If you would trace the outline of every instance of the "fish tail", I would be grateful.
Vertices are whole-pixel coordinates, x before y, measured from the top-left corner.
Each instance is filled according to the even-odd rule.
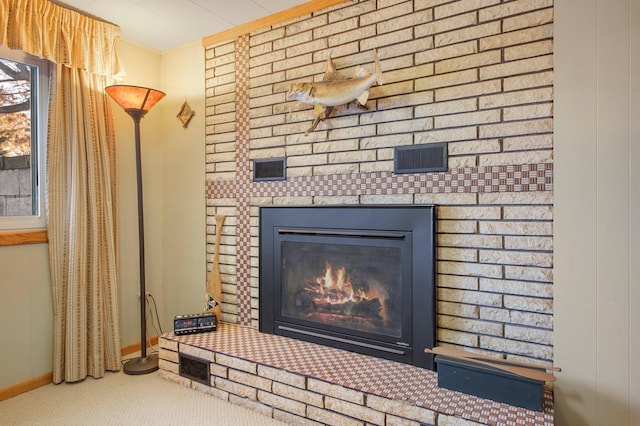
[[[375,69],[375,71],[376,81],[378,85],[382,85],[384,80],[383,77],[382,73],[379,59],[378,54],[376,49],[374,49]]]

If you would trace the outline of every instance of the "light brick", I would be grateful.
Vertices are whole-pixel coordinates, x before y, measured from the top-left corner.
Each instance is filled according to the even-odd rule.
[[[257,390],[249,386],[244,385],[225,379],[218,377],[214,378],[215,387],[220,389],[231,394],[250,399],[255,400],[257,399]]]
[[[491,248],[502,248],[502,239],[500,236],[482,235],[452,234],[442,234],[437,237],[437,246],[460,247]]]
[[[248,373],[257,374],[257,365],[256,363],[229,356],[221,353],[216,355],[216,363],[228,367],[238,370],[243,371]]]
[[[293,414],[275,409],[272,417],[276,420],[283,422],[288,425],[305,426],[324,426],[324,424],[300,417]]]
[[[462,43],[429,49],[415,54],[416,60],[415,58],[416,65],[419,65],[427,63],[435,63],[442,60],[470,55],[477,53],[477,43],[470,41]]]
[[[503,32],[509,32],[525,28],[537,26],[552,23],[554,19],[553,12],[553,7],[548,8],[532,12],[507,18],[503,20]]]
[[[379,412],[388,413],[387,417],[393,415],[425,424],[435,424],[435,414],[433,411],[413,405],[403,401],[397,401],[379,397],[374,395],[368,395],[366,403],[367,406]],[[403,423],[395,423],[399,425]]]
[[[517,0],[496,6],[482,9],[479,13],[481,22],[491,20],[499,19],[514,15],[517,15],[534,10],[553,6],[553,0]]]
[[[165,359],[159,359],[158,362],[159,365],[162,370],[170,372],[175,374],[179,374],[179,364],[172,362],[169,361]]]
[[[299,416],[304,417],[306,413],[306,407],[303,403],[279,396],[268,392],[262,391],[258,391],[257,397],[259,402],[263,403],[267,406],[273,407]]]
[[[307,411],[307,417],[311,419],[322,423],[328,425],[353,426],[365,426],[365,422],[353,418],[338,414],[334,413],[334,412],[316,407],[310,406]]]
[[[551,267],[553,263],[552,253],[529,252],[497,250],[481,250],[479,253],[479,261],[483,263],[487,263],[509,265],[538,266],[541,267]]]
[[[465,69],[481,67],[497,64],[501,62],[502,58],[501,52],[495,50],[452,59],[444,60],[437,63],[436,62],[435,73],[438,74],[453,72]]]
[[[530,135],[507,138],[503,139],[503,149],[505,152],[514,151],[549,149],[553,148],[553,135],[549,134],[541,134],[539,135]]]
[[[476,139],[477,135],[477,131],[475,127],[463,127],[461,128],[454,128],[437,130],[433,130],[425,132],[421,132],[416,135],[414,135],[416,144],[458,141],[463,141]]]
[[[458,1],[447,4],[443,6],[436,7],[434,14],[435,19],[441,19],[449,16],[462,14],[462,13],[477,9],[483,8],[500,3],[500,0],[465,0],[463,1]],[[433,4],[431,0],[428,4]]]
[[[486,37],[501,33],[501,26],[499,22],[490,22],[490,23],[463,28],[445,33],[435,35],[434,46],[442,46]]]
[[[178,342],[173,340],[168,339],[161,336],[159,339],[159,346],[161,349],[165,349],[169,351],[172,351],[177,352],[178,350]]]
[[[478,227],[477,222],[473,221],[465,221],[447,220],[443,220],[439,219],[437,222],[437,232],[443,234],[472,234],[477,232]]]
[[[526,222],[504,221],[497,222],[480,222],[480,231],[482,234],[507,235],[520,235],[535,236],[552,235],[552,224],[549,222]]]
[[[438,272],[437,280],[437,284],[439,287],[443,287],[459,289],[474,290],[479,290],[479,282],[477,277],[464,276],[452,275],[446,275]],[[437,250],[443,250],[442,248]]]
[[[381,425],[385,425],[385,414],[362,405],[352,403],[339,399],[328,396],[325,399],[325,407],[330,410],[360,419],[364,420],[368,424]]]
[[[543,237],[527,236],[523,237],[513,236],[505,236],[504,241],[505,249],[518,250],[532,250],[549,251],[553,250],[553,241],[552,237]]]
[[[275,382],[273,388],[273,392],[278,395],[309,405],[324,407],[324,395],[306,390],[297,387]]]
[[[377,23],[377,33],[384,33],[395,32],[401,29],[409,27],[416,27],[432,20],[433,18],[433,14],[432,10],[421,10],[401,17],[390,19]],[[424,35],[416,33],[416,38],[420,38]]]
[[[551,360],[553,356],[553,347],[549,346],[499,338],[491,336],[480,336],[480,344],[482,348],[494,351],[514,354],[526,356],[543,360]]]
[[[493,80],[491,81],[486,81],[450,87],[446,87],[436,90],[435,97],[436,101],[442,101],[456,99],[467,98],[477,96],[484,96],[501,92],[502,88],[500,80]]]
[[[475,305],[490,306],[502,306],[502,295],[496,294],[450,289],[437,289],[438,301],[456,302]]]
[[[440,75],[436,75],[423,78],[417,79],[415,83],[415,89],[420,91],[438,88],[442,88],[461,84],[474,82],[478,80],[476,70],[464,70],[462,71],[449,73]]]
[[[445,248],[437,249],[437,259],[440,260],[459,261],[474,262],[478,262],[478,254],[476,250],[467,249]]]
[[[545,26],[532,28],[508,33],[493,37],[491,37],[481,40],[481,44],[480,51],[490,49],[502,48],[507,46],[520,45],[543,39],[548,39],[552,37],[552,24]],[[535,58],[535,61],[527,63],[515,63],[518,69],[525,67],[533,67],[529,70],[538,69],[547,69],[552,68],[552,57],[549,55]],[[505,60],[510,61],[523,57],[534,56],[525,54],[521,47],[505,52]],[[510,72],[510,74],[519,74],[520,72]],[[546,48],[549,54],[549,43]],[[544,52],[544,48],[539,52]],[[514,64],[510,62],[507,64]]]
[[[480,80],[489,80],[507,76],[529,73],[532,73],[553,68],[553,59],[552,55],[543,56],[523,59],[484,67],[480,69]]]
[[[230,369],[228,373],[228,379],[246,385],[262,390],[267,391],[271,391],[272,387],[272,380],[252,374],[247,373],[232,369]]]
[[[542,282],[553,282],[553,270],[549,268],[528,267],[514,266],[505,266],[505,278],[515,280],[522,280]]]
[[[215,355],[213,352],[196,347],[188,345],[181,343],[179,346],[179,350],[180,354],[189,355],[200,359],[209,361],[214,363],[215,359]]]
[[[488,335],[503,336],[503,328],[502,324],[495,323],[486,321],[482,321],[443,315],[437,315],[437,323],[438,327],[447,329],[463,331],[469,333],[484,334]]]
[[[552,285],[545,283],[540,283],[524,281],[502,280],[489,279],[481,278],[479,289],[482,291],[492,292],[505,294],[529,296],[552,298],[553,294]]]
[[[513,205],[519,204],[522,205],[553,205],[553,193],[550,191],[539,191],[535,192],[493,193],[484,193],[479,195],[479,204],[490,204]]]
[[[396,17],[409,14],[413,11],[413,7],[411,2],[404,2],[397,5],[390,7],[379,9],[372,12],[361,15],[359,25],[364,26],[383,21],[387,21]]]
[[[465,346],[469,346],[473,347],[478,346],[479,342],[479,337],[474,334],[451,330],[443,329],[437,329],[437,338],[438,342],[443,342]]]
[[[553,44],[552,40],[545,40],[539,42],[516,46],[505,49],[504,56],[505,61],[511,61],[538,56],[553,54]]]
[[[454,220],[475,219],[501,219],[501,208],[497,207],[455,206],[439,206],[437,212],[439,219],[450,219]]]
[[[498,278],[502,278],[503,276],[502,265],[494,265],[469,262],[461,262],[439,261],[437,263],[438,272],[444,274],[471,276]]]
[[[477,306],[465,304],[448,302],[437,302],[437,311],[439,314],[470,318],[480,318],[481,309]],[[485,308],[488,309],[495,309],[493,308]]]
[[[482,424],[473,421],[449,415],[440,414],[438,417],[438,421],[437,425],[440,426],[479,426]]]
[[[480,109],[494,108],[508,106],[543,102],[552,100],[553,93],[551,88],[540,88],[542,89],[523,90],[512,92],[502,93],[494,95],[485,95],[480,97],[479,102]],[[516,88],[510,89],[515,90]]]
[[[307,389],[310,391],[325,395],[330,395],[335,398],[350,402],[355,404],[364,405],[364,394],[361,392],[346,388],[342,386],[332,384],[312,378],[308,379]]]

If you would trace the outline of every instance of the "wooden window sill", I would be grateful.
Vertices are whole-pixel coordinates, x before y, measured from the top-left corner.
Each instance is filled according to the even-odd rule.
[[[48,241],[47,230],[29,230],[27,231],[16,231],[0,232],[0,246],[22,245],[27,244],[34,244],[47,243]]]

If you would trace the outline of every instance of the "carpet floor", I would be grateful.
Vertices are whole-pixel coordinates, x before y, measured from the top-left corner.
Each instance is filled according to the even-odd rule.
[[[183,425],[193,426],[208,425],[239,426],[283,426],[283,423],[257,413],[162,378],[158,372],[142,375],[133,376],[118,372],[113,372],[100,379],[88,378],[78,383],[55,385],[51,384],[0,402],[0,425],[6,426],[39,425],[57,426],[90,425],[152,425],[156,426]]]

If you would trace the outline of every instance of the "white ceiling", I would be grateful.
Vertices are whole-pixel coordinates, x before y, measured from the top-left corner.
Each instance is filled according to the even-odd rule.
[[[141,45],[160,51],[170,49],[234,27],[279,12],[306,2],[309,0],[62,0],[56,2],[69,6],[120,26],[123,38]]]

